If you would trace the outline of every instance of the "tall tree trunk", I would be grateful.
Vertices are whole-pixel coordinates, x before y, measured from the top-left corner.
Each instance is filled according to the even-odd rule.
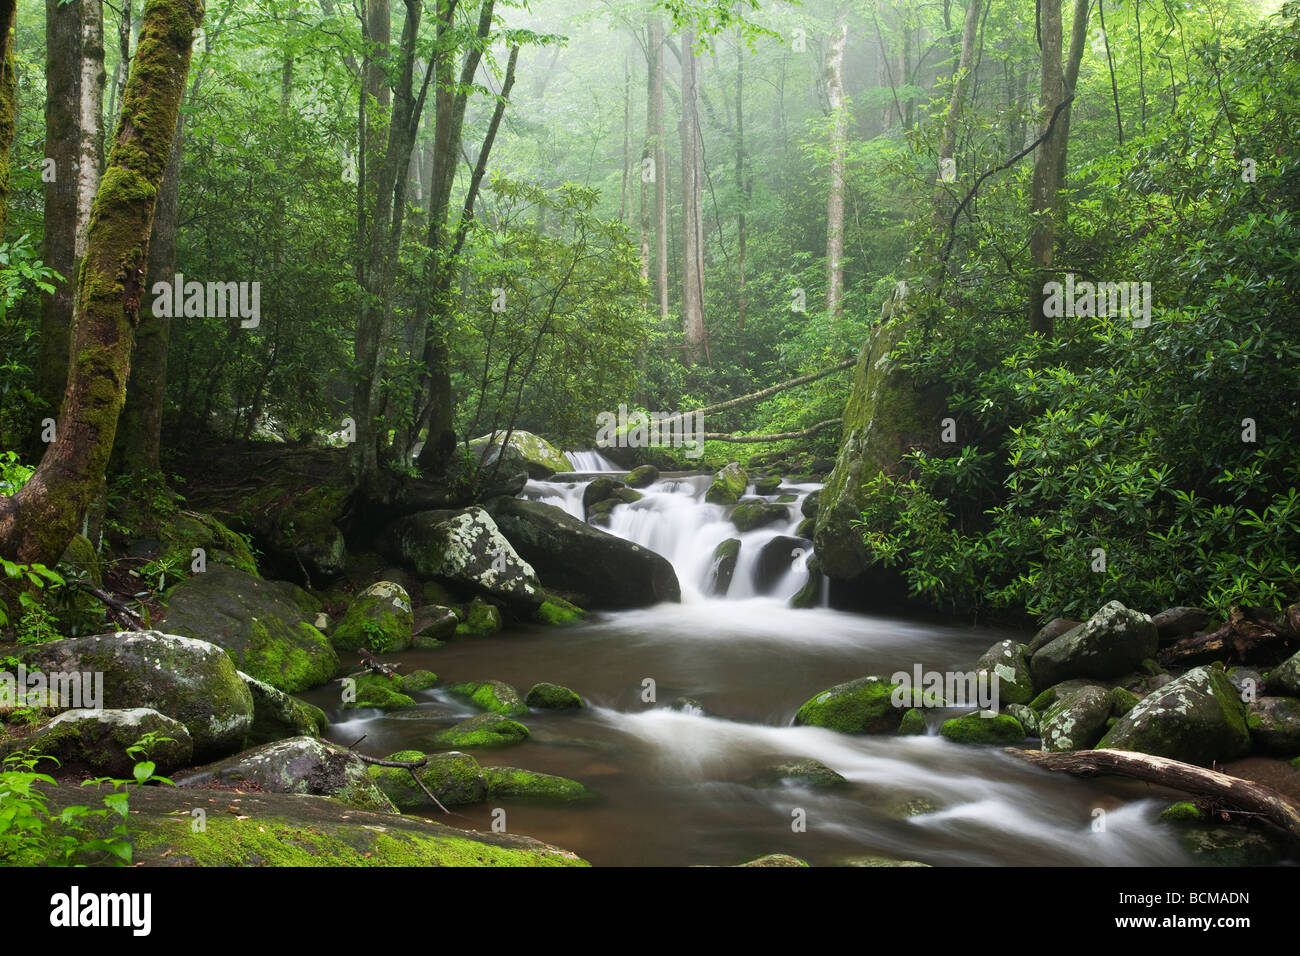
[[[699,95],[697,73],[697,58],[693,49],[695,32],[689,27],[682,32],[681,67],[682,71],[681,92],[682,96],[681,127],[683,218],[682,220],[683,252],[682,320],[684,333],[684,357],[688,364],[696,364],[707,357],[708,350],[703,309],[703,228],[702,205],[702,156],[698,118]]]
[[[119,98],[128,74],[133,37],[132,0],[122,0],[122,6],[118,29],[118,37],[119,57],[109,89],[108,118],[108,132],[115,130],[118,111]]]
[[[102,114],[105,75],[102,12],[99,0],[76,0],[64,3],[48,0],[46,12],[47,46],[46,158],[53,160],[52,180],[44,182],[46,231],[44,243],[44,261],[65,277],[43,303],[37,392],[56,416],[67,382],[70,340],[75,320],[74,296],[78,269],[85,250],[86,232],[102,166],[103,139]]]
[[[650,46],[650,118],[648,122],[652,128],[654,165],[655,281],[659,317],[662,322],[669,318],[668,233],[667,187],[668,181],[664,119],[664,22],[657,17],[651,19],[649,24]]]
[[[1073,94],[1081,61],[1090,0],[1076,0],[1071,35],[1070,54],[1066,68],[1062,66],[1062,26],[1061,0],[1041,0],[1042,61],[1040,95],[1040,134],[1051,130],[1037,149],[1031,189],[1031,222],[1030,251],[1034,269],[1029,292],[1028,318],[1030,331],[1048,336],[1053,333],[1053,318],[1044,314],[1044,286],[1052,276],[1057,222],[1060,213],[1059,194],[1064,182],[1071,105],[1065,101]]]
[[[146,0],[140,44],[123,97],[123,113],[93,207],[83,266],[79,274],[73,360],[55,437],[31,478],[14,496],[0,498],[0,553],[21,562],[55,563],[64,550],[104,477],[124,397],[139,307],[144,294],[149,239],[156,199],[170,152],[189,66],[194,32],[203,18],[201,0]]]
[[[826,304],[828,317],[835,320],[841,311],[843,291],[843,264],[845,168],[847,129],[847,115],[842,75],[842,68],[847,36],[846,8],[842,7],[837,10],[831,34],[826,66],[826,84],[832,122],[830,152],[830,181],[827,204],[827,229],[826,252],[827,283]]]
[[[953,74],[952,91],[941,131],[939,157],[940,182],[935,191],[933,205],[933,224],[937,242],[942,242],[944,229],[947,221],[946,191],[943,184],[945,171],[951,171],[955,177],[955,151],[958,123],[966,91],[970,84],[970,73],[973,63],[974,43],[981,7],[981,0],[969,0],[961,38],[959,57]]]
[[[752,181],[745,176],[746,156],[744,140],[744,57],[745,47],[742,39],[738,36],[736,47],[737,57],[736,150],[736,184],[738,208],[737,220],[738,268],[738,282],[737,329],[744,330],[747,308],[746,283],[746,255],[747,237],[745,213],[752,193]]]
[[[0,0],[0,238],[2,238],[7,219],[10,178],[10,153],[14,136],[16,109],[15,31],[16,13],[16,0]]]

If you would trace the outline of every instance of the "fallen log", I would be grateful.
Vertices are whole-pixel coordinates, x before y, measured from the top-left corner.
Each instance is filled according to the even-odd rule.
[[[704,433],[703,439],[740,443],[763,443],[796,439],[810,436],[825,428],[843,423],[841,417],[821,422],[803,430],[772,434],[748,435],[740,435],[729,433]]]
[[[1214,799],[1221,804],[1259,817],[1287,835],[1291,841],[1300,845],[1300,805],[1270,787],[1176,760],[1140,753],[1108,749],[1055,753],[1006,748],[1006,753],[1047,770],[1066,772],[1076,776],[1119,775]]]

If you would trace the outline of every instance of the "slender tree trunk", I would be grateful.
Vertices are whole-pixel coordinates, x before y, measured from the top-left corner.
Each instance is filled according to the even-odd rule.
[[[707,344],[703,306],[703,272],[702,161],[698,112],[697,58],[693,49],[695,32],[687,27],[682,33],[681,130],[683,215],[682,221],[683,259],[682,311],[686,362],[693,365],[707,358]]]
[[[15,29],[16,15],[16,0],[0,0],[0,238],[2,238],[7,219],[10,178],[10,153],[14,136],[16,112]]]
[[[0,553],[18,561],[52,564],[59,558],[103,480],[125,394],[138,311],[144,294],[149,239],[156,199],[170,152],[189,66],[194,32],[203,18],[201,0],[147,0],[140,44],[124,93],[122,116],[93,207],[83,266],[79,274],[74,356],[55,437],[30,480],[14,496],[0,498]]]
[[[668,184],[664,119],[664,26],[660,18],[652,18],[649,25],[651,57],[650,104],[654,162],[655,282],[660,320],[666,322],[669,317],[668,232],[667,188]]]
[[[952,92],[940,134],[939,167],[940,181],[936,187],[932,207],[932,221],[936,242],[941,242],[948,218],[948,203],[946,203],[945,172],[950,171],[956,177],[955,152],[958,125],[966,92],[970,85],[970,73],[973,67],[974,42],[980,14],[981,0],[969,0],[962,32],[958,61],[953,73]],[[942,261],[936,256],[936,276],[942,273]]]
[[[1053,330],[1052,318],[1043,314],[1044,295],[1041,288],[1050,276],[1054,255],[1056,195],[1062,152],[1061,130],[1058,126],[1039,146],[1036,154],[1031,189],[1031,218],[1030,253],[1035,266],[1029,300],[1029,326],[1031,331],[1050,337]],[[1062,72],[1062,35],[1061,0],[1040,0],[1041,36],[1040,133],[1047,128],[1056,108],[1064,98],[1064,78]]]
[[[843,267],[846,141],[847,137],[847,114],[842,74],[843,61],[847,37],[847,9],[841,6],[837,11],[832,29],[826,63],[826,86],[832,121],[830,151],[830,181],[827,204],[827,229],[826,252],[827,283],[826,304],[828,318],[835,319],[840,315],[843,293]]]
[[[745,214],[752,192],[752,181],[746,177],[746,155],[744,140],[744,42],[738,37],[736,47],[737,56],[736,149],[736,184],[738,208],[737,218],[738,286],[737,329],[744,330],[747,309],[746,278],[747,235]]]
[[[628,182],[630,158],[631,76],[628,57],[625,51],[624,60],[624,70],[625,76],[623,110],[623,143],[621,168],[620,201],[618,220],[623,223],[627,214],[628,198]]]
[[[640,276],[647,291],[647,297],[643,302],[643,308],[648,308],[648,295],[650,284],[653,227],[652,216],[653,209],[652,202],[653,190],[658,177],[655,168],[655,139],[654,118],[652,105],[654,86],[654,52],[649,49],[649,38],[647,38],[646,130],[641,153],[641,162],[638,174],[639,188],[639,208]],[[642,361],[645,356],[642,348]]]

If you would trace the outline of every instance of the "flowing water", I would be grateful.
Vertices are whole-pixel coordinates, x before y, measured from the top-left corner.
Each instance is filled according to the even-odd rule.
[[[574,688],[590,705],[579,712],[534,711],[522,718],[533,734],[521,745],[474,752],[482,764],[512,766],[579,779],[600,795],[592,805],[558,806],[499,800],[454,810],[453,825],[489,830],[494,807],[505,808],[507,828],[573,850],[596,865],[731,865],[766,853],[785,852],[822,866],[864,856],[883,856],[935,864],[1159,865],[1189,862],[1166,829],[1151,824],[1167,801],[1154,789],[1118,780],[1092,782],[1037,771],[993,748],[959,746],[934,734],[942,715],[933,712],[926,737],[854,736],[790,724],[798,706],[821,689],[861,676],[907,670],[966,670],[997,639],[1026,636],[787,605],[806,577],[795,554],[788,570],[762,582],[755,577],[760,549],[779,535],[793,535],[802,498],[817,485],[785,486],[799,498],[788,505],[788,520],[739,535],[727,519],[729,508],[703,502],[708,476],[665,477],[645,490],[643,500],[613,509],[609,531],[661,553],[674,564],[682,586],[682,603],[593,616],[575,628],[526,627],[397,656],[407,670],[426,667],[441,676],[440,687],[467,680],[500,679],[524,691],[543,680]],[[436,733],[479,711],[438,688],[420,694],[417,710],[331,712],[330,738],[347,745],[368,734],[359,750],[379,757],[406,748],[432,750]],[[845,776],[851,784],[828,791],[792,786],[758,787],[748,781],[781,758],[815,758]],[[742,539],[740,558],[726,599],[706,595],[713,550],[727,536]],[[529,483],[523,494],[580,515],[585,476]],[[692,697],[701,707],[672,708],[678,697]],[[311,696],[329,710],[327,691]]]

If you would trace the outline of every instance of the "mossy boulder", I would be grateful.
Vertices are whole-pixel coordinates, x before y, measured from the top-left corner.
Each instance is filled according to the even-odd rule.
[[[740,867],[786,867],[805,868],[810,865],[805,861],[787,854],[766,854],[765,855],[735,866]]]
[[[401,585],[390,581],[380,581],[369,586],[354,598],[344,616],[333,629],[329,638],[339,651],[354,652],[363,648],[375,653],[393,653],[407,649],[412,643],[414,618],[409,594]]]
[[[41,645],[21,655],[25,667],[49,673],[103,673],[102,706],[107,709],[150,708],[185,725],[192,739],[195,760],[213,759],[239,750],[253,723],[253,698],[227,651],[214,644],[182,636],[153,631],[112,633],[59,640]]]
[[[787,506],[770,502],[758,501],[746,501],[739,504],[733,509],[730,519],[735,527],[742,533],[777,522],[788,520],[789,514]]]
[[[585,706],[582,698],[574,691],[564,686],[545,682],[540,682],[532,686],[527,693],[524,700],[528,707],[537,709],[556,710],[578,709]]]
[[[775,494],[782,484],[782,478],[778,475],[766,475],[758,478],[754,481],[755,492],[760,495],[768,495]]]
[[[459,619],[454,609],[447,606],[432,604],[414,609],[411,645],[417,649],[431,649],[441,646],[445,641],[455,635]]]
[[[37,772],[90,777],[106,776],[131,780],[134,764],[147,759],[157,764],[155,772],[165,775],[190,763],[193,753],[193,742],[185,726],[179,721],[163,715],[151,708],[138,707],[126,709],[72,709],[60,713],[31,735],[7,747],[0,745],[0,752],[21,748],[57,759],[58,765],[43,761],[36,766]],[[131,756],[126,752],[148,733],[157,733],[162,738],[150,748],[147,756]]]
[[[579,782],[564,777],[507,767],[483,767],[483,773],[487,786],[488,796],[495,798],[525,799],[542,801],[571,802],[590,800],[595,796],[588,788]]]
[[[1092,748],[1106,731],[1113,704],[1112,692],[1102,687],[1089,686],[1058,698],[1044,713],[1039,723],[1039,733],[1044,751],[1061,752]]]
[[[209,564],[206,571],[182,581],[168,592],[165,625],[169,631],[225,647],[241,670],[281,690],[292,693],[323,684],[335,675],[340,660],[329,640],[313,625],[319,606],[307,592],[288,582],[264,580],[229,566]]]
[[[1025,646],[1012,640],[1004,640],[994,645],[976,662],[975,669],[977,675],[983,674],[991,689],[995,677],[999,704],[1025,704],[1034,699],[1035,691],[1027,662],[1024,655]]]
[[[469,700],[479,707],[488,712],[510,716],[515,716],[527,713],[528,709],[515,688],[501,681],[490,680],[478,682],[463,682],[451,686],[447,689],[451,694]]]
[[[1262,697],[1250,703],[1246,720],[1249,731],[1257,749],[1261,751],[1279,756],[1292,756],[1300,754],[1300,699],[1280,697]]]
[[[659,479],[659,470],[653,465],[646,464],[638,466],[622,478],[625,484],[632,488],[643,488],[649,486]]]
[[[892,733],[898,729],[906,708],[913,706],[913,699],[920,691],[905,690],[906,706],[896,706],[893,700],[895,690],[899,685],[891,684],[887,677],[867,676],[862,678],[831,687],[808,700],[801,706],[794,719],[795,724],[821,727],[850,734]]]
[[[1027,736],[1023,727],[1015,718],[1005,714],[996,714],[990,717],[979,712],[949,719],[943,722],[940,728],[940,734],[953,742],[967,744],[985,744],[1008,745],[1022,742]]]
[[[519,555],[484,508],[476,505],[458,512],[436,511],[421,512],[396,520],[385,530],[383,544],[390,557],[424,577],[436,577],[530,611],[535,608],[547,597],[532,566]]]
[[[347,549],[343,534],[334,522],[345,512],[350,494],[349,480],[339,475],[304,486],[287,473],[284,482],[276,479],[271,486],[240,503],[240,523],[249,528],[275,570],[284,575],[299,579],[305,573],[307,580],[317,585],[343,574],[347,561]]]
[[[824,789],[842,786],[848,783],[846,778],[821,762],[811,758],[797,758],[778,762],[762,769],[750,779],[752,784],[760,786],[784,785],[815,789]]]
[[[1201,822],[1209,820],[1208,814],[1194,803],[1189,801],[1180,801],[1172,804],[1161,812],[1158,819],[1163,822],[1184,823]]]
[[[367,673],[355,678],[355,698],[350,700],[345,686],[343,705],[344,709],[378,708],[384,710],[406,709],[414,707],[416,703],[414,699],[404,692],[404,679],[397,675]]]
[[[246,540],[213,516],[189,511],[181,511],[169,518],[159,529],[160,550],[163,557],[170,559],[175,566],[189,572],[197,558],[194,554],[194,549],[202,549],[204,565],[223,564],[253,576],[260,575],[255,558]]]
[[[424,670],[417,670],[401,677],[401,689],[403,693],[410,695],[434,687],[438,682],[438,675],[432,671]]]
[[[558,472],[570,472],[574,470],[574,466],[568,456],[541,437],[530,431],[511,431],[508,446],[518,452],[525,465],[529,478],[543,480],[550,478]],[[494,436],[490,434],[471,440],[469,448],[481,457],[486,449],[499,446],[506,435],[499,433]]]
[[[905,711],[897,731],[899,735],[925,735],[928,731],[928,725],[923,711],[917,707]]]
[[[1020,722],[1028,737],[1041,737],[1041,715],[1026,704],[1009,704],[1005,709],[1008,715]]]
[[[368,775],[366,764],[346,749],[303,736],[265,744],[196,770],[175,781],[179,786],[189,787],[253,785],[256,789],[276,793],[308,794],[333,797],[351,806],[377,812],[396,812],[396,808]]]
[[[481,599],[476,598],[466,608],[463,619],[456,625],[455,632],[456,637],[474,637],[485,636],[499,632],[503,626],[502,614],[497,607]]]
[[[275,688],[240,671],[239,675],[248,688],[253,698],[253,723],[245,742],[249,747],[287,738],[301,736],[320,737],[328,728],[328,721],[323,710]]]
[[[1140,666],[1144,659],[1155,657],[1158,641],[1156,628],[1148,615],[1124,607],[1119,601],[1111,601],[1103,607],[1087,621],[1045,644],[1028,659],[1033,682],[1039,686],[1048,686],[1072,678],[1104,678],[1117,677]]]
[[[708,593],[718,596],[725,596],[731,584],[741,547],[741,541],[737,538],[726,538],[716,546],[709,573],[707,589]]]
[[[594,527],[554,506],[512,498],[500,498],[491,503],[492,513],[500,529],[528,562],[537,568],[544,587],[563,592],[581,607],[595,609],[620,609],[642,607],[665,601],[680,602],[680,586],[671,562],[654,552]]]
[[[1267,683],[1267,688],[1270,693],[1281,696],[1300,697],[1300,652],[1297,652],[1270,672]]]
[[[452,747],[495,747],[520,743],[529,736],[528,728],[522,724],[496,713],[484,713],[459,723],[437,735],[434,739],[439,746]]]
[[[719,471],[706,491],[705,499],[707,503],[727,505],[737,503],[748,487],[748,477],[743,467],[738,462],[731,462]]]
[[[801,503],[800,508],[801,515],[806,519],[813,519],[814,521],[818,511],[820,500],[820,488],[807,494]]]
[[[420,782],[446,806],[461,806],[479,803],[486,797],[487,787],[483,770],[472,756],[455,752],[426,755],[420,751],[408,750],[388,755],[385,760],[414,762],[427,758],[427,764],[414,770]],[[368,769],[369,776],[395,806],[404,812],[427,812],[433,806],[428,797],[414,781],[408,769],[371,765]]]
[[[1103,736],[1097,747],[1141,752],[1205,766],[1245,755],[1251,751],[1251,740],[1243,704],[1224,671],[1217,666],[1202,666],[1193,669],[1140,701]]]
[[[576,605],[552,593],[537,608],[533,613],[532,618],[535,622],[552,626],[564,627],[579,624],[585,619],[587,612]]]
[[[1055,618],[1039,629],[1025,646],[1024,655],[1028,660],[1040,649],[1047,644],[1078,626],[1081,622],[1063,618]]]

